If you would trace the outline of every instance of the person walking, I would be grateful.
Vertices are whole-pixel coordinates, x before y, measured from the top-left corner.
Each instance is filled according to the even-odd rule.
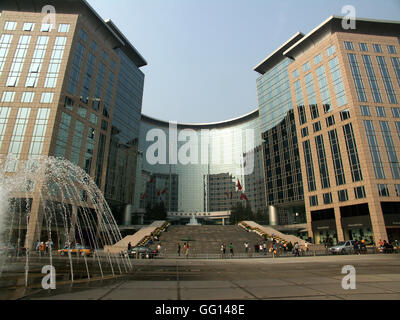
[[[295,256],[300,257],[299,249],[299,245],[298,242],[296,242],[294,247],[295,249],[294,248],[295,254]]]
[[[230,252],[231,259],[234,255],[234,252],[233,245],[231,242],[229,246]]]
[[[264,255],[266,255],[268,250],[268,247],[266,242],[264,242],[263,247]]]
[[[189,243],[187,243],[185,249],[185,258],[187,259],[189,256],[189,252],[190,248]]]
[[[224,244],[221,244],[220,248],[221,258],[222,260],[224,257]]]
[[[223,254],[225,257],[226,251],[226,246],[224,242],[223,247]]]
[[[178,244],[178,251],[177,252],[179,257],[180,257],[181,251],[181,246],[179,242]]]
[[[127,246],[128,253],[131,251],[132,247],[131,242],[129,242],[128,244],[128,248]]]
[[[157,246],[157,249],[158,255],[161,255],[161,251],[162,247],[161,248],[161,244],[160,242]]]
[[[248,242],[246,242],[244,243],[245,249],[245,253],[248,254],[249,246]]]

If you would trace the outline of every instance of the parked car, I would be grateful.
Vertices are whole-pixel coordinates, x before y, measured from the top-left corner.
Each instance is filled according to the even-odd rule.
[[[138,257],[142,258],[146,258],[150,259],[155,257],[158,253],[157,250],[154,250],[150,248],[143,246],[138,246],[131,249],[129,253],[128,251],[129,257],[135,258]]]
[[[340,242],[335,246],[334,246],[329,249],[332,254],[349,254],[353,252],[354,250],[354,245],[355,241],[353,240],[350,240],[346,241]]]
[[[93,253],[91,249],[87,247],[85,247],[81,245],[76,245],[76,246],[69,248],[65,248],[57,251],[58,254],[62,256],[66,255],[69,251],[72,254],[84,256],[91,256]]]

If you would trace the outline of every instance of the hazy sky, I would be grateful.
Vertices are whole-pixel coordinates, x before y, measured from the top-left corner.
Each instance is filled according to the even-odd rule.
[[[164,120],[171,120],[181,122],[211,122],[225,120],[240,116],[257,108],[256,80],[258,75],[252,68],[299,30],[306,34],[333,14],[340,15],[343,5],[354,5],[358,17],[382,19],[400,20],[400,0],[394,0],[232,0],[87,0],[104,19],[111,18],[115,23],[148,62],[148,66],[141,69],[146,74],[143,108],[144,114]]]

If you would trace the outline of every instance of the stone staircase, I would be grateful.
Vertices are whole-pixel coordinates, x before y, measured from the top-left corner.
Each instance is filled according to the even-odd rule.
[[[229,243],[233,244],[235,256],[245,254],[244,242],[249,242],[250,252],[254,253],[254,244],[264,244],[264,239],[255,233],[249,232],[238,226],[219,226],[213,225],[191,226],[180,226],[170,225],[165,232],[160,234],[159,242],[154,243],[151,247],[155,249],[160,242],[161,246],[161,255],[165,257],[177,257],[178,242],[181,246],[181,256],[184,256],[183,244],[189,241],[190,249],[190,257],[211,257],[219,256],[221,252],[220,249],[222,243],[225,243],[227,250],[225,255],[229,256]]]

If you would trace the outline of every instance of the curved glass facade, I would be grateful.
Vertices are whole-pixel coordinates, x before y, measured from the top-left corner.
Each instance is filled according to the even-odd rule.
[[[258,109],[242,117],[224,122],[205,124],[179,124],[162,121],[142,115],[140,132],[139,147],[141,158],[139,164],[140,179],[136,194],[136,198],[140,208],[145,208],[149,205],[163,202],[169,212],[209,212],[230,210],[235,202],[248,200],[254,211],[265,207],[264,192],[264,181],[262,161],[261,137],[258,120]]]

